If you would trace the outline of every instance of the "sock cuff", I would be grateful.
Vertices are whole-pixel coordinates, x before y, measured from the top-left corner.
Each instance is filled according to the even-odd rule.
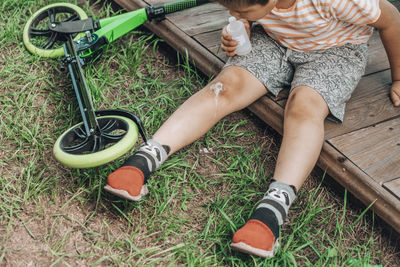
[[[274,180],[269,186],[268,190],[264,195],[262,199],[257,206],[256,210],[263,210],[263,213],[266,213],[267,210],[269,214],[273,213],[275,220],[276,218],[277,225],[282,225],[289,211],[290,206],[296,197],[296,193],[295,188],[291,185],[278,181]]]
[[[155,147],[160,151],[159,158],[157,154],[156,170],[168,157],[169,150],[170,150],[168,146],[165,146],[161,144],[157,141],[153,139],[149,139],[148,138],[147,143],[141,146],[141,148],[139,148],[139,152],[140,151],[142,147],[146,146],[146,144],[153,147]]]
[[[298,192],[297,191],[296,187],[293,185],[289,185],[293,190],[295,195],[297,195]],[[273,178],[271,180],[271,184],[275,182],[279,182]],[[281,181],[280,183],[282,183]]]
[[[168,157],[169,147],[161,145],[160,143],[153,139],[149,139],[146,143],[142,144],[138,150],[131,156],[126,160],[122,166],[132,166],[137,168],[141,170],[143,174],[145,179],[144,183],[146,183],[148,178],[150,174],[157,170],[161,165]]]
[[[275,188],[279,190],[283,190],[287,192],[290,200],[290,202],[289,207],[291,204],[295,199],[297,195],[297,191],[295,187],[295,186],[278,181],[274,180],[273,181],[270,185],[268,191],[271,189]]]

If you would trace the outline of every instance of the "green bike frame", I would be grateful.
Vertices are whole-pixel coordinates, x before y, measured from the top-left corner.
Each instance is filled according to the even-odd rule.
[[[76,41],[79,54],[81,58],[86,58],[93,55],[99,48],[116,40],[149,20],[160,20],[164,19],[165,15],[209,2],[208,0],[180,0],[155,6],[150,6],[112,17],[100,19],[97,23],[100,28],[93,32],[94,33],[87,32],[85,36]]]

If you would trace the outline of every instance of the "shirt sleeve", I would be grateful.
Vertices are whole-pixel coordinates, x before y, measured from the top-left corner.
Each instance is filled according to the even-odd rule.
[[[379,0],[333,0],[331,11],[333,16],[342,21],[350,23],[356,25],[365,25],[373,23],[377,21],[381,14],[381,11],[379,5]]]

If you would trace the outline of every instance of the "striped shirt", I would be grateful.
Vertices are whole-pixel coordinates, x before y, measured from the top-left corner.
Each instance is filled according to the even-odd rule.
[[[311,51],[320,50],[343,45],[349,43],[357,44],[367,42],[374,29],[367,25],[376,22],[380,15],[379,0],[297,0],[289,9],[279,9],[275,7],[270,13],[258,21],[269,35],[284,47],[300,51]]]

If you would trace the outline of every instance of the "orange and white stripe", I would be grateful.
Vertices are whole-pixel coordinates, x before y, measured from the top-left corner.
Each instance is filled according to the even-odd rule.
[[[357,44],[367,42],[371,34],[373,29],[367,25],[377,21],[381,13],[379,6],[379,0],[296,0],[295,4],[291,7],[287,9],[281,9],[275,8],[266,16],[258,21],[264,28],[266,32],[280,44],[291,49],[302,51],[312,51],[330,48],[340,46],[349,43]]]

